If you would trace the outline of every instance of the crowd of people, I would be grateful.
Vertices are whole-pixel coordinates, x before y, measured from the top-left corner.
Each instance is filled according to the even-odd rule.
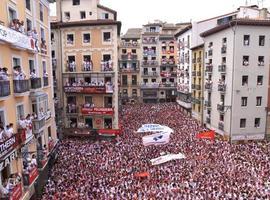
[[[270,199],[270,152],[269,143],[263,141],[234,144],[218,139],[212,141],[195,138],[197,133],[207,130],[197,122],[182,112],[177,104],[171,103],[164,104],[153,104],[129,105],[123,106],[120,116],[120,120],[123,126],[122,134],[114,140],[103,140],[90,141],[86,139],[65,139],[60,144],[58,160],[52,170],[51,175],[46,185],[42,199],[46,200],[63,199],[98,199],[102,200],[119,199],[170,199],[193,200],[218,199],[225,200],[245,200],[249,199],[260,200]],[[174,130],[170,137],[170,143],[165,145],[144,147],[142,143],[142,138],[145,134],[135,132],[142,124],[155,123],[168,126]],[[155,166],[151,165],[150,159],[156,158],[167,153],[181,153],[185,155],[185,159],[172,161]],[[137,177],[138,173],[147,174],[147,177]]]

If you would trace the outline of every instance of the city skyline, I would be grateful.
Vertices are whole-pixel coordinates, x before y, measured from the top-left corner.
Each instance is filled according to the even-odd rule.
[[[146,1],[138,0],[136,4],[132,5],[130,9],[124,0],[113,1],[111,0],[101,0],[100,3],[105,6],[110,8],[116,10],[118,15],[118,21],[122,21],[122,26],[121,33],[125,33],[129,28],[139,28],[143,25],[153,21],[157,19],[170,23],[178,23],[185,22],[198,21],[202,20],[230,12],[234,11],[240,6],[245,6],[246,0],[230,0],[226,1],[226,5],[220,3],[220,1],[212,0],[200,1],[192,0],[183,2],[178,0],[169,0],[168,6],[164,6],[164,2],[151,0]],[[262,7],[261,1],[255,0],[247,0],[248,6],[249,5],[259,4],[259,6]],[[270,6],[270,1],[264,1],[263,7],[269,8]],[[53,3],[51,6],[51,15],[55,15],[55,6]],[[209,9],[209,5],[214,8],[216,9]],[[155,8],[148,11],[151,6]],[[142,13],[142,15],[138,15],[138,13]],[[177,11],[179,13],[176,16]],[[160,13],[165,13],[161,15]]]

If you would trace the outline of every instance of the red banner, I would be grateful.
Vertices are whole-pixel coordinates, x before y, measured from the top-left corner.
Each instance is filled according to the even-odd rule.
[[[169,72],[161,72],[160,75],[161,73],[161,77],[171,77],[171,73]]]
[[[118,128],[117,130],[115,129],[100,129],[99,131],[98,129],[98,133],[99,135],[108,136],[116,136],[121,134],[121,132]]]
[[[37,177],[38,175],[38,170],[36,166],[34,169],[33,168],[29,174],[29,185],[31,185]]]
[[[211,130],[211,131],[202,132],[197,134],[196,137],[196,138],[201,139],[205,139],[214,140],[215,136],[215,132]]]
[[[149,172],[143,172],[135,174],[135,177],[141,178],[148,177],[150,176]]]
[[[102,94],[106,93],[106,87],[104,86],[67,86],[69,87],[64,87],[64,91],[70,93],[76,93],[93,94]]]
[[[94,114],[99,115],[113,115],[114,113],[114,109],[112,108],[82,108],[81,111],[82,114],[85,115],[96,115]]]
[[[22,185],[20,184],[18,184],[13,188],[12,193],[9,199],[10,200],[20,200],[20,199],[22,195]]]

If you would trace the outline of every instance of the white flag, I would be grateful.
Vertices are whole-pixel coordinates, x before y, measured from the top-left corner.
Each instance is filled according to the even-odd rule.
[[[152,132],[166,132],[173,133],[173,130],[170,128],[169,127],[157,124],[145,124],[143,125],[139,128],[137,132],[139,133]]]
[[[142,139],[143,141],[143,145],[145,146],[154,145],[160,145],[169,143],[170,135],[170,133],[166,132],[161,132],[163,133],[158,133],[146,136],[145,135]]]
[[[161,156],[157,158],[152,159],[150,160],[152,165],[157,165],[168,162],[169,161],[173,160],[182,159],[186,158],[184,154],[180,153],[178,154],[169,154]]]

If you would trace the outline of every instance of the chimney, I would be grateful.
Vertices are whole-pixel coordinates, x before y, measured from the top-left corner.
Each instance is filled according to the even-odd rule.
[[[259,18],[262,19],[267,19],[267,12],[268,12],[267,8],[262,8],[259,12]]]

